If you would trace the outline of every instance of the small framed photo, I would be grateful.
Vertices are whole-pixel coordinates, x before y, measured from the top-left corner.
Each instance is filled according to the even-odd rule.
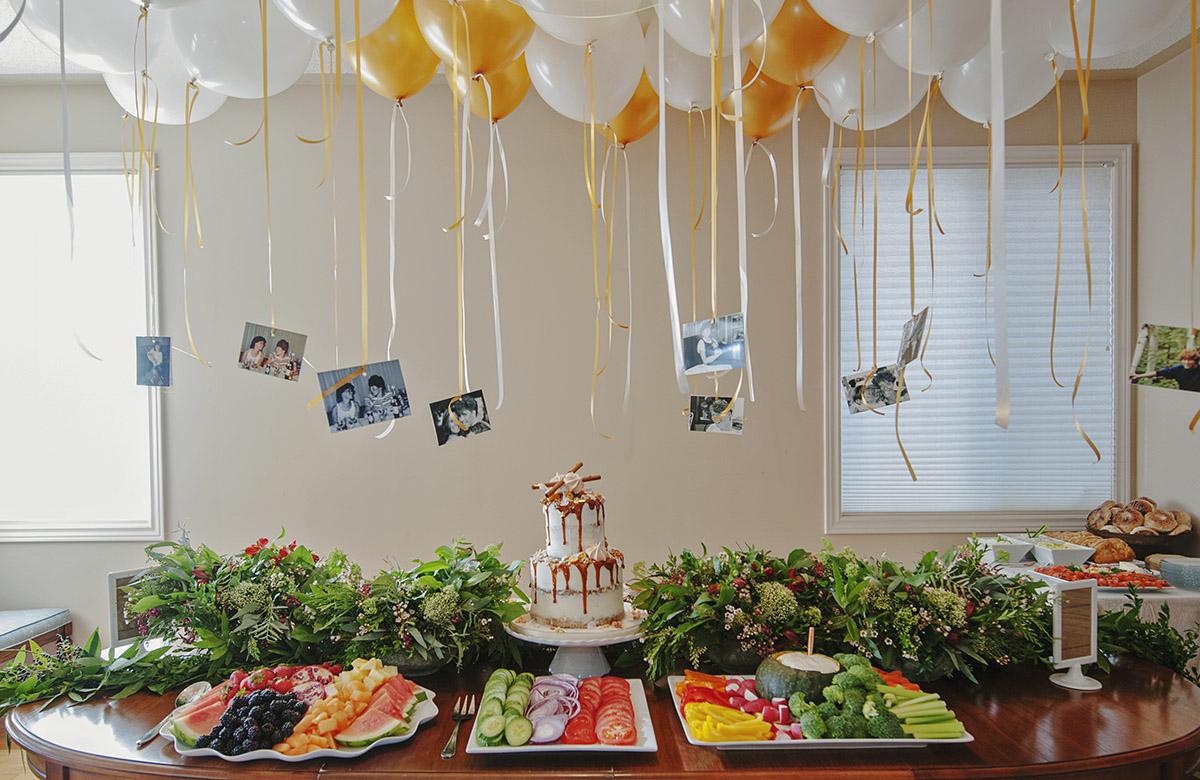
[[[1176,390],[1200,392],[1200,350],[1197,346],[1197,330],[1180,327],[1147,324],[1143,324],[1140,329],[1129,374],[1131,383]]]
[[[167,387],[171,385],[171,338],[163,336],[136,336],[136,384],[153,387]]]
[[[927,306],[911,318],[904,325],[897,363],[899,365],[905,365],[918,359],[921,353],[927,328],[929,310]]]
[[[109,644],[113,646],[138,639],[140,635],[132,613],[129,608],[131,605],[125,588],[147,570],[145,569],[135,569],[108,573],[109,636]]]
[[[686,374],[692,375],[724,372],[743,367],[745,359],[745,344],[744,315],[740,312],[709,319],[683,324],[683,360]]]
[[[303,358],[307,337],[302,334],[264,325],[246,322],[239,352],[239,365],[242,369],[291,381],[298,381],[303,363]]]
[[[907,384],[900,392],[899,383],[899,373],[902,367],[898,365],[880,366],[873,374],[870,369],[842,376],[843,389],[850,414],[854,414],[893,405],[910,399]],[[870,381],[866,382],[869,375]]]
[[[742,435],[744,426],[744,399],[740,397],[735,398],[729,397],[703,396],[690,396],[689,430],[696,432]],[[729,409],[732,401],[732,410]]]
[[[411,415],[411,407],[399,360],[393,360],[360,367],[341,368],[318,373],[318,379],[324,398],[324,407],[330,431],[334,433],[399,419]]]
[[[430,404],[432,418],[439,446],[490,431],[490,421],[482,389],[463,394],[459,394]]]

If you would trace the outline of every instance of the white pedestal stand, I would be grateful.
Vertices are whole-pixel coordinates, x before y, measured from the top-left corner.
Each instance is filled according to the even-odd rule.
[[[582,678],[601,676],[607,673],[611,668],[600,648],[631,641],[640,637],[640,625],[643,614],[626,604],[626,617],[619,626],[578,629],[555,628],[532,621],[528,613],[505,625],[506,632],[517,638],[537,644],[559,647],[548,669],[553,674],[569,674]]]
[[[1082,664],[1074,664],[1069,666],[1067,672],[1054,673],[1049,678],[1052,683],[1060,687],[1074,690],[1087,691],[1094,691],[1102,689],[1102,683],[1082,673]]]

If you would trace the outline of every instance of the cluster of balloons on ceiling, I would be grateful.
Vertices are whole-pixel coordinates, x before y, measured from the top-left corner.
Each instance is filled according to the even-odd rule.
[[[265,9],[268,56],[264,64],[262,19],[258,0],[9,0],[14,9],[25,5],[22,21],[45,45],[62,50],[67,60],[102,74],[115,100],[131,115],[139,112],[138,77],[144,70],[157,90],[157,123],[183,124],[189,82],[200,87],[190,118],[198,122],[218,110],[227,97],[259,98],[274,94],[294,84],[307,70],[317,45],[338,43],[342,61],[361,55],[364,83],[390,100],[406,100],[431,81],[440,61],[453,90],[478,114],[496,122],[518,107],[531,86],[548,105],[570,119],[610,124],[621,144],[636,140],[657,125],[658,91],[670,106],[683,111],[711,109],[714,53],[709,10],[722,9],[719,97],[724,101],[734,88],[732,46],[743,49],[743,132],[756,140],[788,126],[798,89],[812,84],[819,106],[832,120],[854,130],[884,127],[907,115],[924,95],[929,77],[941,77],[941,91],[952,108],[975,122],[988,121],[991,76],[988,43],[989,0],[664,0],[398,0],[269,0]],[[1076,57],[1069,8],[1073,2],[1081,42],[1091,33],[1093,58],[1131,51],[1165,30],[1183,12],[1186,0],[1003,0],[1005,113],[1011,118],[1033,106],[1053,88],[1052,57]],[[659,73],[658,24],[665,25],[664,73]],[[736,43],[731,19],[734,2],[741,22]]]

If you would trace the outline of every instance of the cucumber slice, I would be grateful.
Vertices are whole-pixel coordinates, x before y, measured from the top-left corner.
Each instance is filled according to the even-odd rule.
[[[504,709],[515,709],[523,714],[528,704],[528,697],[516,697],[510,696],[504,700]]]
[[[498,746],[503,743],[503,733],[499,734],[494,737],[486,737],[479,733],[476,740],[479,745],[487,747]]]
[[[535,680],[534,674],[527,672],[523,672],[518,674],[515,682],[520,682],[524,681],[527,685],[532,686]]]
[[[505,740],[512,746],[520,746],[526,744],[532,736],[533,730],[531,722],[523,717],[517,717],[508,721],[504,729]]]
[[[490,698],[484,700],[478,712],[478,716],[480,719],[500,714],[503,712],[503,704],[501,700],[497,698]]]
[[[488,717],[479,719],[479,734],[485,737],[495,737],[504,732],[506,723],[505,718],[501,715],[493,715]]]
[[[524,717],[522,714],[514,710],[509,709],[503,712],[503,716],[505,719],[506,724],[512,720],[516,718]]]

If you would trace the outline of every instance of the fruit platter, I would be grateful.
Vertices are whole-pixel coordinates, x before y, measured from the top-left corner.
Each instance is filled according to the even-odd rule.
[[[1111,592],[1126,591],[1130,588],[1146,591],[1155,591],[1173,588],[1171,584],[1145,569],[1131,565],[1111,566],[1094,564],[1078,566],[1041,566],[1033,570],[1047,579],[1069,581],[1096,580],[1098,590]]]
[[[237,762],[268,758],[291,762],[328,757],[353,758],[379,746],[405,741],[413,736],[418,726],[438,715],[433,692],[414,684],[378,659],[356,659],[347,670],[338,665],[286,666],[236,672],[201,698],[174,713],[162,726],[161,736],[174,741],[175,750],[185,756],[212,756]]]
[[[583,678],[562,674],[540,676],[501,668],[492,673],[485,684],[479,710],[474,722],[466,751],[470,753],[498,754],[532,752],[657,752],[657,745],[641,681],[608,676]]]
[[[937,693],[926,693],[898,672],[884,672],[872,667],[868,659],[853,654],[819,655],[795,650],[773,653],[760,664],[754,676],[711,675],[689,670],[682,676],[668,676],[676,711],[688,742],[724,750],[919,747],[932,744],[963,743],[975,741]]]

